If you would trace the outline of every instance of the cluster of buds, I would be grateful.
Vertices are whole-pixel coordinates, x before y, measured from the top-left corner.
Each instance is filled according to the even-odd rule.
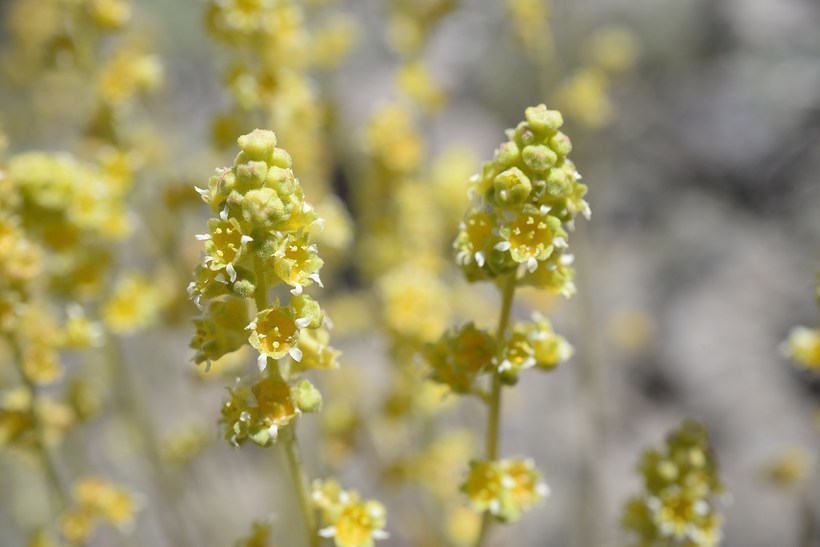
[[[720,544],[722,519],[716,510],[714,498],[723,491],[714,457],[709,446],[706,430],[696,423],[687,420],[667,437],[665,451],[651,449],[645,452],[639,468],[644,480],[645,491],[627,502],[623,519],[623,526],[637,537],[633,545],[644,546],[663,544],[670,542],[695,547],[712,547]]]
[[[376,500],[363,500],[355,490],[343,490],[337,482],[331,481],[314,481],[312,498],[314,506],[321,511],[323,527],[318,533],[323,537],[332,538],[336,547],[372,547],[375,540],[386,539],[389,535],[384,529],[386,522],[386,512],[384,506]]]
[[[496,461],[483,461],[475,460],[471,462],[468,476],[462,487],[463,492],[467,496],[475,512],[488,512],[495,518],[504,522],[513,522],[519,520],[523,513],[528,510],[549,495],[549,489],[541,478],[541,474],[530,459],[513,458]]]
[[[498,148],[493,160],[485,163],[481,173],[473,176],[471,190],[473,204],[465,217],[454,245],[458,262],[470,280],[490,279],[516,271],[521,283],[569,296],[574,293],[572,262],[574,257],[567,253],[567,230],[573,229],[575,216],[580,213],[588,218],[591,210],[584,199],[587,187],[579,182],[580,176],[568,156],[572,147],[569,139],[559,129],[563,122],[560,112],[547,109],[543,104],[526,110],[526,120],[507,133],[509,140]]]
[[[335,369],[337,352],[328,346],[327,322],[318,303],[303,292],[306,287],[322,283],[318,273],[323,263],[310,239],[311,227],[322,222],[305,199],[299,181],[293,176],[291,157],[277,145],[274,132],[256,130],[237,139],[240,149],[232,167],[218,169],[206,189],[196,189],[217,216],[208,221],[209,232],[196,237],[204,242],[205,252],[187,291],[204,313],[194,321],[197,331],[191,342],[197,363],[210,362],[250,344],[257,352],[260,375],[252,386],[236,385],[223,409],[227,440],[236,446],[248,438],[264,447],[276,440],[279,428],[288,425],[300,412],[315,412],[321,408],[321,394],[308,380],[297,380],[296,375],[306,369]],[[286,285],[290,290],[271,300],[270,288]],[[256,315],[249,318],[248,298],[256,303]],[[289,302],[280,301],[283,296],[289,296]]]

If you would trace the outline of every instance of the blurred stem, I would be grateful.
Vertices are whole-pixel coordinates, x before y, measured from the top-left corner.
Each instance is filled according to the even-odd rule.
[[[599,515],[600,486],[596,471],[596,459],[602,455],[603,413],[603,398],[601,376],[603,359],[599,350],[599,335],[595,320],[594,297],[594,283],[590,278],[593,271],[588,225],[584,224],[575,234],[575,248],[577,271],[576,279],[578,287],[577,327],[580,339],[585,340],[585,344],[578,347],[578,377],[582,417],[584,424],[580,450],[581,456],[581,466],[578,484],[576,545],[583,547],[595,544],[597,540],[596,525]]]
[[[296,491],[307,537],[310,547],[319,547],[321,540],[318,531],[315,514],[312,505],[307,476],[302,461],[301,452],[295,430],[295,423],[282,430],[283,441],[289,467]]]
[[[817,520],[809,493],[801,491],[800,494],[800,539],[798,545],[801,547],[815,547],[817,538],[820,537],[820,529],[818,529]]]
[[[305,472],[301,455],[301,451],[295,431],[295,424],[291,424],[281,430],[281,441],[284,446],[290,473],[293,479],[308,543],[312,547],[319,547],[322,538],[318,535],[318,530],[315,513],[313,510],[307,476]],[[268,307],[268,289],[264,266],[260,258],[255,255],[254,260],[254,268],[256,276],[256,288],[254,296],[257,313]],[[268,357],[268,365],[267,369],[271,374],[280,375],[278,368]]]
[[[61,512],[69,506],[69,498],[60,478],[46,441],[45,430],[37,410],[38,388],[29,378],[24,371],[22,352],[17,341],[13,336],[8,336],[8,341],[12,349],[14,362],[22,381],[31,394],[31,404],[30,411],[32,422],[34,427],[35,445],[43,465],[46,481],[48,485],[48,497],[52,506],[54,517],[58,518]]]
[[[492,384],[489,402],[489,412],[486,442],[486,457],[488,461],[495,461],[498,456],[502,385],[500,373],[495,369],[492,376]],[[500,285],[502,300],[501,309],[496,336],[496,341],[500,342],[503,338],[509,322],[516,285],[516,277],[514,271],[503,279]],[[482,519],[480,531],[475,546],[480,547],[484,543],[490,526],[491,518],[489,512],[484,512]]]
[[[174,545],[183,546],[198,544],[188,527],[177,503],[181,489],[177,487],[174,479],[165,467],[158,449],[159,442],[153,430],[151,417],[139,400],[139,391],[138,384],[128,367],[119,339],[109,332],[104,343],[108,364],[114,377],[115,389],[118,394],[117,399],[124,420],[130,421],[140,436],[139,440],[147,460],[147,466],[152,482],[158,489],[162,497],[161,504],[165,506],[156,511],[159,516],[162,530]]]

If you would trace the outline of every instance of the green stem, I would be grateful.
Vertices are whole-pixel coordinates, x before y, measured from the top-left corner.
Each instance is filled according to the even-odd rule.
[[[291,425],[282,431],[282,438],[290,471],[294,484],[302,516],[303,523],[310,547],[319,547],[321,539],[318,533],[315,511],[313,510],[307,476],[303,465],[300,448],[295,430],[295,426]]]
[[[9,336],[8,341],[12,349],[14,363],[25,386],[29,390],[31,397],[31,404],[30,413],[33,425],[36,448],[42,462],[49,491],[48,497],[52,505],[55,520],[69,505],[69,498],[60,478],[46,441],[45,430],[36,408],[38,396],[37,386],[30,379],[25,372],[23,364],[22,352],[16,340]]]
[[[486,459],[492,461],[497,459],[499,443],[502,385],[500,372],[493,371],[491,392],[489,402],[489,413],[486,440]],[[503,338],[509,322],[516,285],[515,273],[513,272],[503,279],[501,284],[502,302],[496,336],[496,340],[500,342]],[[490,526],[491,520],[489,513],[485,512],[482,518],[481,528],[475,546],[481,547],[485,540]]]
[[[308,543],[312,547],[319,547],[322,538],[318,535],[318,530],[315,513],[312,506],[308,480],[304,467],[301,455],[301,451],[295,430],[295,423],[282,429],[280,440],[284,446],[290,473],[293,479]],[[258,312],[268,307],[268,288],[263,265],[261,259],[255,256],[254,265],[256,277],[255,304]],[[268,370],[273,374],[279,374],[278,368],[268,359]]]

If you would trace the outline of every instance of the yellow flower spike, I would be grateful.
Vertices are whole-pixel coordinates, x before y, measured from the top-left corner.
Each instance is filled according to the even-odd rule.
[[[716,464],[709,448],[705,429],[696,423],[686,421],[667,437],[665,450],[646,450],[639,468],[644,477],[645,492],[627,501],[622,520],[622,526],[646,544],[661,543],[672,540],[699,547],[710,547],[718,543],[721,535],[721,519],[715,508],[714,498],[723,491],[717,472]]]
[[[458,393],[470,393],[479,374],[488,370],[491,365],[496,352],[495,342],[492,336],[483,331],[476,328],[471,322],[460,328],[444,334],[435,344],[428,344],[423,351],[423,355],[432,369],[431,380],[445,384]]]
[[[488,511],[492,516],[501,521],[512,522],[520,519],[523,513],[529,510],[549,495],[549,489],[541,479],[541,474],[534,466],[531,460],[515,458],[502,460],[496,462],[476,461],[471,462],[468,476],[462,487],[462,491],[467,495],[474,510],[478,512]]]
[[[71,544],[82,544],[86,543],[94,532],[97,526],[97,519],[95,514],[90,508],[84,507],[72,508],[61,517],[59,526],[62,537]]]
[[[118,280],[113,292],[103,305],[102,314],[105,323],[114,333],[125,334],[130,333],[148,326],[156,320],[164,303],[164,298],[156,284],[141,274],[131,273]]]
[[[431,114],[436,112],[442,108],[446,101],[446,95],[443,89],[438,86],[433,76],[426,67],[419,62],[411,62],[404,65],[400,68],[396,77],[398,87],[411,99],[418,104],[427,112]]]
[[[90,16],[94,23],[104,30],[111,31],[121,30],[128,22],[131,16],[131,5],[125,0],[91,0],[88,4],[87,8]]]
[[[379,281],[378,289],[383,303],[385,320],[388,327],[398,334],[421,342],[432,341],[445,327],[451,312],[446,296],[447,290],[440,278],[428,269],[409,264],[386,274]],[[420,316],[426,319],[419,322]]]

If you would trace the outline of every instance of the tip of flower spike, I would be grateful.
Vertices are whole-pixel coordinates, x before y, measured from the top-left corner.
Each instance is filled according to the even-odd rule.
[[[251,160],[260,161],[266,160],[274,151],[277,141],[274,131],[260,129],[256,129],[251,132],[241,136],[237,139],[237,143],[240,148]]]

